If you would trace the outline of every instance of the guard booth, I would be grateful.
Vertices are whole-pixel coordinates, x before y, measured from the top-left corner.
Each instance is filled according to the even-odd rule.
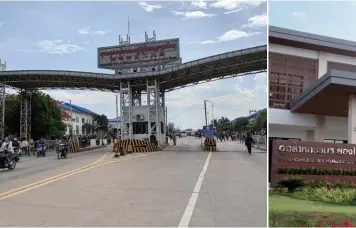
[[[207,125],[209,126],[203,126],[203,137],[205,138],[204,141],[203,147],[204,151],[215,151],[217,150],[216,141],[215,137],[216,127],[212,125]]]

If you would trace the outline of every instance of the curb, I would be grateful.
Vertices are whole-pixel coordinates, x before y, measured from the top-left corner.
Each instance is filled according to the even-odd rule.
[[[163,150],[164,149],[169,146],[169,143],[168,143],[166,144],[165,144],[159,147],[158,150],[159,151]]]
[[[78,152],[74,152],[77,153],[82,152],[89,151],[93,150],[108,147],[106,146],[96,146],[94,147],[84,148],[80,148]]]

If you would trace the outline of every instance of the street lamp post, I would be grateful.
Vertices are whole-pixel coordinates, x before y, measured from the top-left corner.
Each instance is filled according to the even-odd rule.
[[[207,113],[206,106],[206,102],[210,102],[212,105],[212,115],[213,127],[214,125],[214,117],[213,110],[215,103],[212,101],[208,100],[204,100],[204,106],[205,112],[206,126],[207,124]]]

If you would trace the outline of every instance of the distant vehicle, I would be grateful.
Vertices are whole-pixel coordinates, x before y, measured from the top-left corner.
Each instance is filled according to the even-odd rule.
[[[181,137],[187,137],[187,132],[181,132]]]
[[[192,132],[188,132],[187,135],[188,136],[192,136]]]

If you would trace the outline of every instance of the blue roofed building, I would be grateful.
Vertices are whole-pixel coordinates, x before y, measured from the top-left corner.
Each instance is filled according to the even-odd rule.
[[[109,129],[117,129],[115,128],[121,129],[120,125],[121,119],[120,115],[119,117],[111,119],[108,120],[109,124]]]
[[[64,122],[67,127],[66,128],[66,134],[70,134],[71,122],[73,126],[73,134],[77,135],[81,135],[93,133],[93,127],[91,126],[95,125],[94,117],[98,114],[85,108],[73,104],[67,103],[58,103],[58,105],[67,118],[65,118]]]
[[[241,117],[239,117],[229,122],[232,124],[235,124],[237,120],[238,119],[243,118],[247,118],[245,119],[249,120],[249,122],[253,120],[262,112],[267,110],[267,108],[263,108],[265,109],[262,109],[247,116]]]

